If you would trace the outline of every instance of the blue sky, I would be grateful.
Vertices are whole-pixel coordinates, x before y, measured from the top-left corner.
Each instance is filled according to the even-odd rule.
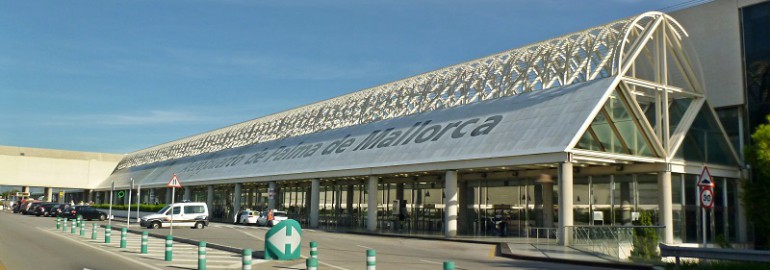
[[[0,145],[116,153],[125,153],[415,75],[652,10],[659,10],[687,0],[487,0],[465,1],[443,0],[407,1],[331,1],[185,0],[137,1],[5,1],[0,4]]]

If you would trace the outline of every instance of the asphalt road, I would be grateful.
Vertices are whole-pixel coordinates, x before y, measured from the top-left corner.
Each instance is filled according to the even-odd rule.
[[[302,236],[302,254],[306,257],[309,253],[309,241],[316,241],[319,245],[319,269],[366,269],[366,249],[373,249],[377,250],[377,269],[383,270],[430,269],[442,269],[442,263],[447,260],[454,261],[457,269],[602,269],[597,268],[551,263],[517,260],[495,256],[495,245],[487,244],[474,244],[435,240],[426,240],[347,234],[304,229]],[[0,215],[0,263],[9,269],[147,269],[128,256],[123,256],[77,243],[50,233],[50,228],[55,227],[55,219],[14,214],[3,211]],[[264,250],[264,236],[269,228],[213,223],[209,227],[202,230],[175,227],[173,231],[174,236],[239,248],[250,248],[259,253]],[[255,269],[305,269],[304,258],[292,261],[269,261],[255,265]],[[112,225],[115,232],[126,223],[113,221]],[[148,230],[160,234],[168,234],[168,229]],[[166,266],[160,268],[175,269],[182,267]],[[131,229],[142,229],[132,224]],[[113,239],[117,238],[114,232]]]
[[[14,214],[4,211],[0,211],[0,264],[9,270],[24,269],[34,269],[38,270],[51,269],[75,269],[79,270],[86,269],[146,269],[144,265],[139,264],[124,256],[95,248],[89,245],[50,232],[50,226],[55,225],[55,219],[52,223],[50,218],[46,218]]]

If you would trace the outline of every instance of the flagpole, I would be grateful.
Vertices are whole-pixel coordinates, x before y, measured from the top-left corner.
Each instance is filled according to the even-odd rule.
[[[175,188],[177,187],[181,187],[180,181],[179,180],[176,175],[177,174],[173,174],[173,175],[167,186],[172,188],[172,197],[170,211],[171,211],[171,215],[170,230],[169,235],[173,235],[174,210],[175,192]],[[181,206],[180,209],[181,211]]]
[[[137,223],[140,222],[140,218],[139,216],[141,200],[141,184],[139,184],[137,188],[137,206],[136,221]]]
[[[127,209],[128,209],[126,221],[127,223],[126,228],[129,228],[130,226],[130,219],[131,205],[130,207],[132,200],[132,193],[134,186],[134,182],[132,176],[130,179],[131,183],[129,191],[128,201],[128,205]]]
[[[109,208],[108,217],[108,225],[111,225],[112,215],[112,206],[113,200],[114,184],[114,180],[113,180],[111,185],[110,196]]]
[[[171,222],[170,231],[169,235],[173,235],[173,230],[174,212],[174,208],[173,204],[174,204],[175,191],[175,187],[172,187],[172,197],[171,206],[170,211],[171,209]]]

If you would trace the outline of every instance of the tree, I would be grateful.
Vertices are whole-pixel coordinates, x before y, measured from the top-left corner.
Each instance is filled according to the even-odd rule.
[[[657,251],[658,245],[658,233],[656,228],[652,227],[654,224],[653,220],[654,214],[650,211],[642,211],[638,221],[634,222],[634,225],[643,227],[637,227],[633,229],[633,248],[631,252],[632,260],[643,261],[652,261],[657,260],[660,258]]]
[[[1,194],[3,197],[3,198],[7,198],[12,195],[14,195],[18,192],[20,191],[17,189],[11,189],[11,190],[4,192]]]
[[[770,207],[770,124],[761,124],[751,136],[751,146],[746,148],[746,155],[747,161],[751,166],[753,174],[753,178],[749,181],[744,181],[743,186],[743,193],[741,197],[746,213],[747,218],[753,223],[755,230],[755,245],[757,248],[766,249],[770,243],[770,215],[767,214]],[[770,114],[766,118],[770,123]]]

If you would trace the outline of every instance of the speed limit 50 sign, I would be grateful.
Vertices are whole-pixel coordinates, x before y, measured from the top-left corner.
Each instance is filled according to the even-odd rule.
[[[706,209],[710,209],[713,206],[714,200],[713,190],[710,188],[703,188],[701,189],[700,198],[701,206]]]

